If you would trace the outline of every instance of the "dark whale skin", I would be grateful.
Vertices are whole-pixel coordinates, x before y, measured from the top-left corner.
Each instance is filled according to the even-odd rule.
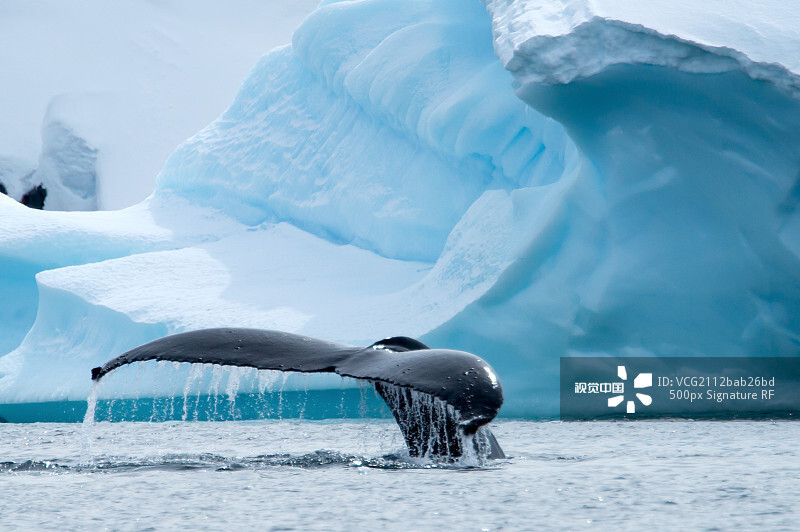
[[[503,402],[502,386],[490,365],[475,355],[461,351],[428,348],[423,342],[407,337],[392,337],[365,347],[354,347],[280,331],[240,328],[218,328],[179,333],[161,338],[135,348],[92,370],[92,379],[97,380],[116,368],[131,363],[151,360],[240,366],[260,369],[309,373],[332,372],[342,376],[371,381],[392,411],[413,456],[461,456],[464,452],[461,435],[473,435],[496,416]],[[422,411],[426,419],[430,416],[425,407],[410,390],[438,398],[450,407],[441,422],[432,427],[415,419],[412,413]],[[488,441],[491,457],[502,457],[502,451],[487,427],[480,431]],[[398,387],[403,393],[390,395],[388,385]]]

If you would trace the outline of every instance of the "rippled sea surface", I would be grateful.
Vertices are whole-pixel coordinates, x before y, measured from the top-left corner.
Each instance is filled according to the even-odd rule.
[[[439,464],[412,460],[404,455],[401,436],[392,422],[380,420],[326,422],[292,421],[226,422],[96,423],[88,434],[80,424],[0,424],[0,530],[44,529],[135,530],[229,530],[247,527],[262,530],[526,530],[656,530],[795,530],[799,528],[800,424],[793,422],[607,422],[579,423],[498,421],[491,427],[510,458],[481,464]]]

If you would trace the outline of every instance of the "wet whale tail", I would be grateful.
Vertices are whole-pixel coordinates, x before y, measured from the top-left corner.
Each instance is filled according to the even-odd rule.
[[[503,452],[487,425],[497,414],[503,402],[502,387],[494,371],[488,363],[473,354],[461,351],[430,348],[417,340],[406,337],[388,338],[366,347],[354,347],[279,331],[238,328],[218,328],[201,330],[170,335],[135,348],[92,370],[92,380],[98,380],[115,369],[127,364],[151,360],[239,366],[267,370],[308,373],[331,372],[346,377],[370,381],[391,410],[412,456],[457,458],[471,452],[473,447],[480,455],[492,458],[504,458]]]

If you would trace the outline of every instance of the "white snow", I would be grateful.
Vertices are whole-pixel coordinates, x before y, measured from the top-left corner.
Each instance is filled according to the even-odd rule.
[[[276,46],[288,43],[294,29],[315,6],[319,0],[238,0],[224,4],[210,0],[122,1],[80,0],[65,2],[54,0],[12,0],[0,4],[0,117],[0,180],[17,200],[31,186],[44,181],[50,189],[45,209],[118,209],[138,203],[151,193],[160,167],[177,145],[219,115],[229,105],[244,77],[260,56]],[[29,175],[48,162],[48,154],[58,148],[46,131],[54,123],[66,128],[98,152],[93,170],[97,173],[96,197],[87,198],[60,189],[61,176],[47,171]]]
[[[800,55],[797,44],[800,39],[800,11],[795,3],[776,0],[760,0],[756,2],[745,0],[705,0],[701,2],[689,0],[650,0],[643,2],[632,0],[591,0],[589,5],[597,16],[642,25],[664,35],[675,35],[686,40],[713,47],[723,47],[739,51],[755,62],[779,64],[796,73],[800,73]]]
[[[614,65],[635,64],[664,66],[683,72],[711,74],[743,69],[752,79],[764,80],[800,95],[800,60],[796,44],[800,38],[800,32],[792,22],[800,22],[796,8],[782,20],[783,7],[767,12],[759,10],[754,17],[744,5],[713,2],[707,4],[656,1],[644,8],[642,3],[606,0],[591,2],[587,0],[523,0],[512,2],[505,0],[487,0],[487,7],[493,16],[496,52],[506,68],[522,83],[562,84],[595,75]]]
[[[553,37],[568,35],[581,25],[598,18],[638,25],[665,36],[672,36],[704,46],[738,51],[754,62],[779,64],[791,71],[800,74],[800,55],[797,44],[800,39],[800,11],[794,3],[780,0],[760,0],[756,2],[745,0],[648,0],[644,2],[637,0],[484,0],[493,17],[498,56],[506,63],[515,49],[529,39],[540,36]],[[629,52],[642,53],[641,47],[630,47]],[[589,58],[597,59],[600,54],[588,53]]]

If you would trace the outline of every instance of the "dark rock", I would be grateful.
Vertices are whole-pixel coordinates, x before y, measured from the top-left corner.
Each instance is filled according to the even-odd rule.
[[[38,209],[43,209],[47,194],[47,190],[40,184],[31,189],[21,198],[20,202],[28,207]]]

